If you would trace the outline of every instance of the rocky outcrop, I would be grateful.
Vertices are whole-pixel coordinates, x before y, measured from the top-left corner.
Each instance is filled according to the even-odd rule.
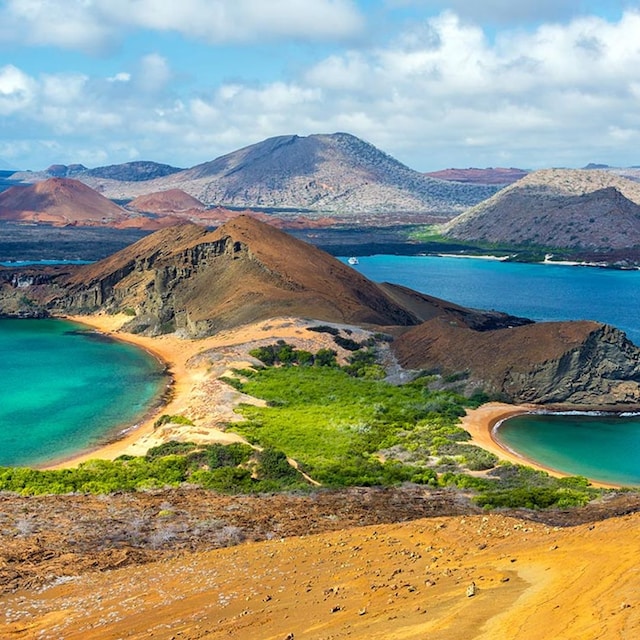
[[[624,333],[610,326],[594,322],[550,322],[481,332],[435,319],[408,331],[392,345],[401,364],[407,368],[437,370],[444,374],[463,373],[484,386],[485,390],[510,402],[619,408],[640,405],[640,349],[628,340]]]

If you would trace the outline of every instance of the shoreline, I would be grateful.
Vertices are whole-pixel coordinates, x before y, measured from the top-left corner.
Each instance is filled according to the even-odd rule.
[[[187,412],[192,392],[203,376],[201,370],[187,368],[186,364],[189,359],[201,351],[206,350],[208,341],[197,341],[178,338],[174,335],[149,337],[119,331],[129,318],[121,314],[110,316],[95,315],[89,316],[66,316],[59,318],[82,325],[99,332],[115,340],[131,344],[145,351],[160,362],[168,379],[165,391],[149,409],[138,423],[121,429],[105,442],[89,449],[81,450],[74,454],[37,466],[44,470],[69,468],[92,459],[103,459],[112,460],[126,453],[133,455],[144,455],[143,451],[161,442],[163,438],[154,425],[158,417],[163,414],[180,415]],[[229,442],[242,440],[239,436],[210,428],[206,430],[212,441]],[[181,430],[188,434],[189,428],[185,427]]]
[[[215,392],[210,385],[218,383],[218,375],[211,374],[210,364],[186,365],[193,357],[210,350],[224,348],[228,349],[259,338],[260,332],[276,328],[279,336],[299,335],[302,331],[287,319],[243,327],[203,339],[180,338],[173,334],[150,337],[119,331],[130,318],[120,315],[66,316],[62,318],[98,331],[115,340],[132,344],[145,351],[161,363],[168,380],[165,390],[138,423],[112,433],[111,437],[102,444],[37,466],[43,470],[71,468],[92,459],[112,460],[124,454],[144,455],[148,449],[171,439],[188,437],[201,442],[247,442],[240,436],[221,428],[232,419],[234,402],[242,395],[237,391],[234,398],[216,404]],[[540,410],[540,406],[527,404],[515,405],[497,402],[490,402],[468,412],[461,419],[460,426],[471,434],[471,443],[495,454],[500,459],[546,472],[555,477],[567,477],[573,475],[558,470],[513,451],[501,443],[495,433],[496,427],[506,419]],[[170,429],[156,428],[154,423],[161,414],[181,415],[198,413],[198,424]],[[622,488],[620,484],[600,482],[589,478],[591,485],[600,488]],[[204,393],[212,394],[203,415],[202,402],[196,398]],[[224,370],[240,363],[225,361],[220,366]]]
[[[122,455],[143,456],[150,448],[171,440],[192,441],[202,444],[219,443],[248,443],[243,437],[226,429],[228,424],[242,419],[233,411],[240,402],[262,405],[264,401],[247,396],[218,380],[234,369],[241,369],[252,365],[247,359],[247,345],[280,339],[313,342],[308,348],[316,349],[331,346],[332,340],[325,334],[307,331],[306,323],[296,318],[283,317],[261,321],[222,331],[215,335],[199,339],[184,338],[171,334],[150,337],[121,331],[122,326],[131,318],[122,314],[112,315],[66,316],[58,318],[83,325],[116,340],[133,344],[156,358],[164,365],[165,373],[171,380],[164,395],[149,410],[138,424],[112,431],[112,438],[94,447],[38,465],[37,468],[46,470],[70,468],[92,459],[112,460]],[[153,424],[162,414],[186,416],[195,424],[187,425],[166,424],[158,427]]]
[[[510,418],[539,411],[541,407],[536,405],[514,405],[497,402],[490,402],[472,410],[468,410],[465,416],[461,418],[461,427],[471,434],[472,438],[470,442],[496,455],[502,460],[527,466],[537,470],[543,471],[556,478],[569,477],[576,474],[566,473],[545,465],[533,459],[513,451],[501,443],[495,434],[496,428],[504,421]],[[589,482],[593,487],[619,489],[624,485],[602,482],[589,478]]]

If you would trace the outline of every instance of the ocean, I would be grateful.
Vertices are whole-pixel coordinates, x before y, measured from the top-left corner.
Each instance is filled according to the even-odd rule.
[[[561,265],[512,263],[483,259],[424,256],[397,256],[378,255],[360,258],[354,268],[374,281],[386,281],[404,285],[427,294],[478,309],[494,309],[539,321],[588,319],[609,323],[623,330],[635,344],[640,345],[640,271]],[[591,416],[583,415],[526,415],[506,420],[497,431],[497,437],[504,445],[523,456],[556,470],[613,484],[640,485],[640,416]]]
[[[0,319],[0,357],[2,361],[2,382],[0,389],[0,466],[33,466],[57,460],[96,446],[135,424],[161,396],[168,382],[163,365],[148,353],[131,345],[107,338],[80,325],[60,320],[28,320]]]
[[[623,330],[635,344],[640,345],[640,271],[559,265],[511,263],[488,259],[427,256],[400,256],[376,255],[358,258],[359,263],[353,267],[367,277],[378,282],[390,282],[407,286],[418,291],[476,309],[493,309],[539,321],[564,320],[595,320],[613,325]]]
[[[141,350],[58,320],[0,320],[0,354],[3,364],[3,383],[0,387],[0,465],[38,465],[96,446],[138,421],[167,385],[158,362]],[[508,263],[494,260],[423,256],[379,256],[361,257],[354,268],[372,280],[393,282],[466,306],[482,309],[495,309],[540,321],[553,320],[590,319],[609,323],[625,331],[631,340],[640,345],[640,271],[622,271],[585,267]],[[547,435],[508,421],[499,433],[509,447],[548,466],[571,473],[579,473],[605,481],[640,484],[640,421],[637,417],[616,419],[615,430],[627,440],[603,439],[612,445],[603,456],[603,441],[589,436],[605,428],[575,429],[576,420],[553,415],[554,429],[566,435],[561,442],[549,441]],[[588,451],[599,453],[586,467],[573,465],[587,456],[574,453],[577,440]],[[534,449],[521,438],[507,442],[512,433],[526,432],[533,435]],[[553,449],[553,457],[545,452],[545,447]]]

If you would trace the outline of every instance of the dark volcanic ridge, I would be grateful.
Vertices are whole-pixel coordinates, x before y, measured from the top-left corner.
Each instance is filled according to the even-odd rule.
[[[361,326],[398,335],[392,346],[402,367],[456,375],[502,399],[515,402],[568,403],[577,406],[640,407],[640,351],[616,328],[592,322],[537,323],[505,314],[468,309],[396,285],[375,283],[326,253],[256,219],[241,215],[214,231],[189,223],[161,230],[99,262],[83,266],[0,270],[0,314],[13,317],[124,312],[133,315],[124,330],[152,335],[174,331],[185,337],[200,337],[256,321],[285,316]]]

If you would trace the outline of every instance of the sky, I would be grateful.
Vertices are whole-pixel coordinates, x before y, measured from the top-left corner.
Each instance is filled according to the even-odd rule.
[[[347,132],[368,141],[414,169],[425,172],[452,167],[580,167],[592,162],[621,166],[640,165],[640,0],[0,0],[0,168],[43,169],[52,164],[80,163],[92,167],[147,159],[180,167],[190,167],[275,135]]]

